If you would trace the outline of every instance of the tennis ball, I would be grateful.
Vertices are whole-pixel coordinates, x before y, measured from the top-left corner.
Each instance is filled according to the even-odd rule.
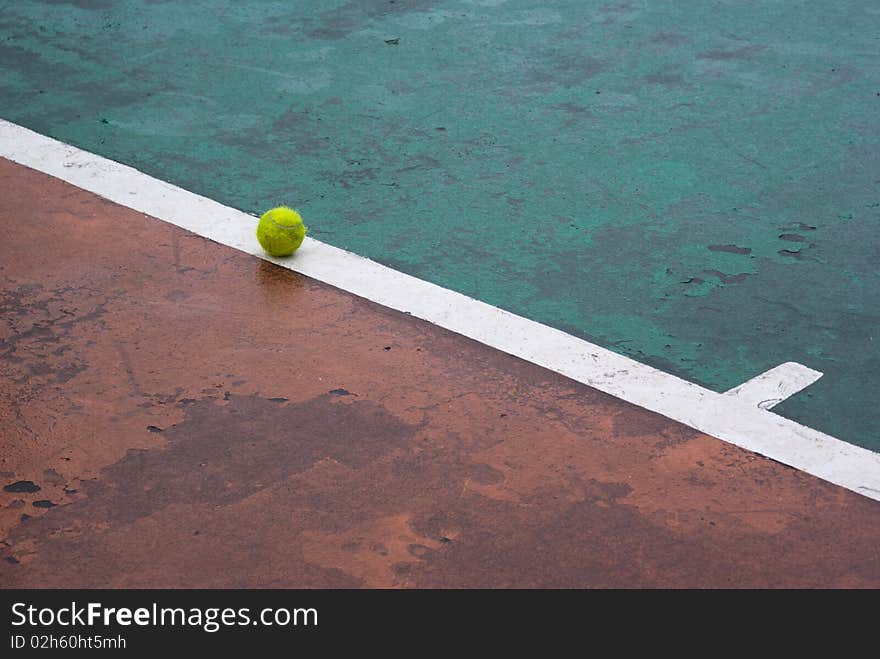
[[[277,207],[268,211],[261,216],[257,228],[257,238],[261,246],[268,254],[278,257],[291,255],[301,246],[307,230],[300,215],[296,210],[285,207]]]

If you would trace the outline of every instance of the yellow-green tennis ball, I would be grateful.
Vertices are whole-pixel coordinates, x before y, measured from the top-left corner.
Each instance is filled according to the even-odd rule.
[[[307,230],[299,213],[295,210],[285,207],[277,207],[268,211],[261,216],[257,228],[257,238],[261,246],[268,254],[278,257],[291,255],[300,247],[306,234]]]

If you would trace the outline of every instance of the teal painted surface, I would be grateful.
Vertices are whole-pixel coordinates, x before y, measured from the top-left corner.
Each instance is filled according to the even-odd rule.
[[[302,210],[312,236],[588,339],[720,391],[785,361],[794,360],[825,372],[825,377],[776,411],[862,446],[880,450],[877,392],[880,388],[880,144],[880,6],[875,1],[813,2],[588,2],[377,0],[278,2],[53,1],[7,3],[0,12],[0,116],[119,161],[230,205],[255,213],[284,202]]]

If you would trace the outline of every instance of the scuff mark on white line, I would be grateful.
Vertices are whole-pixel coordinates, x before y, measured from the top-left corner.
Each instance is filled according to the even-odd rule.
[[[307,237],[294,258],[276,259],[264,254],[255,239],[256,218],[149,176],[127,166],[62,143],[0,119],[0,156],[53,176],[112,201],[394,309],[409,314],[531,362],[730,443],[765,456],[880,502],[880,455],[799,424],[755,405],[752,394],[760,390],[747,382],[742,396],[717,393],[557,330]]]

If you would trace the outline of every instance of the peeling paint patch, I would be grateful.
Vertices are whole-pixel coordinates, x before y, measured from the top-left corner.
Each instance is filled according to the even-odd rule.
[[[747,255],[752,252],[752,248],[746,248],[731,244],[725,245],[709,245],[707,249],[717,252],[723,252],[743,255]]]
[[[801,250],[794,250],[784,249],[778,251],[778,254],[785,257],[789,257],[799,259],[803,256]]]
[[[4,486],[4,491],[14,493],[31,493],[40,491],[40,486],[30,481],[22,480]]]

